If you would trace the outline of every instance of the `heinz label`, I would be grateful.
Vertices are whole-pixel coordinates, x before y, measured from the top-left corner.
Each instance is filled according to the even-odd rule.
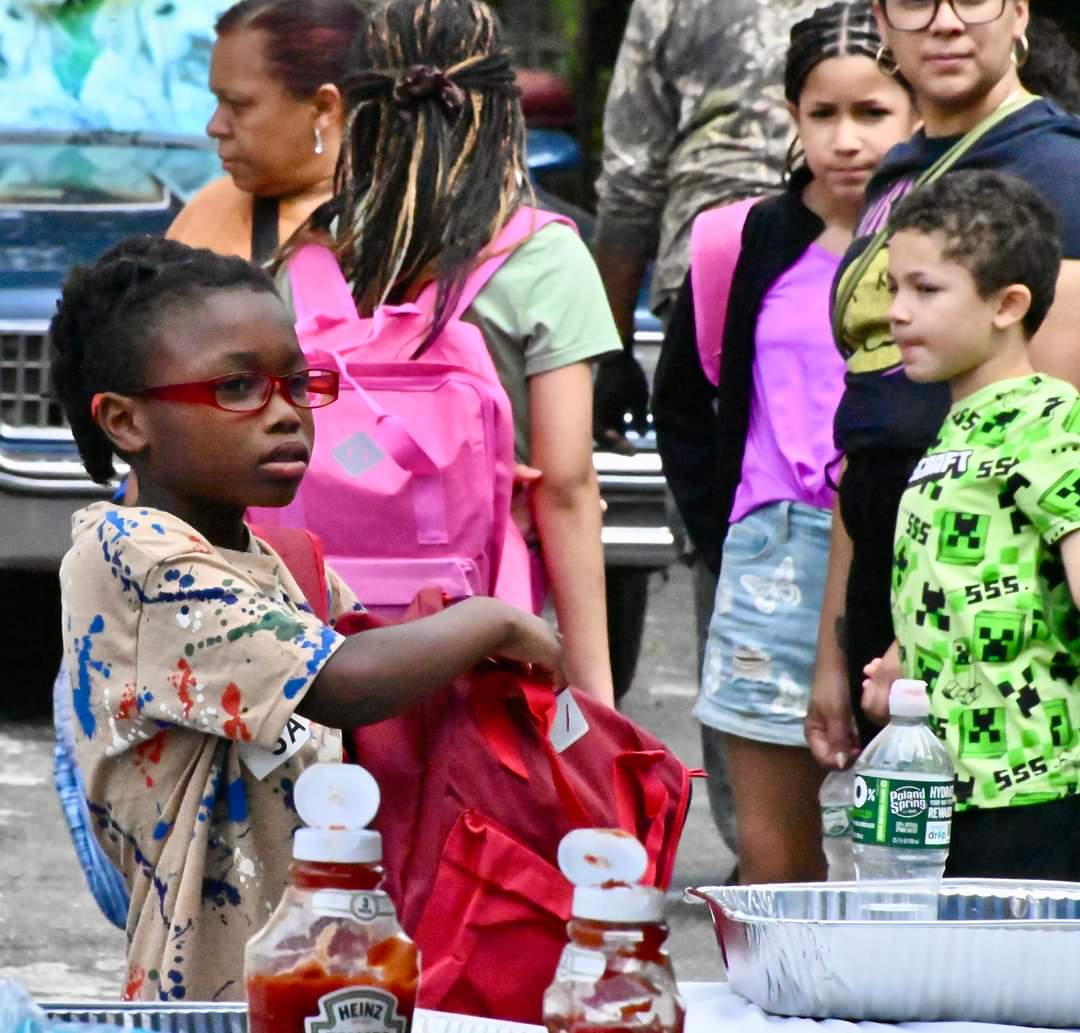
[[[397,998],[386,991],[370,987],[347,987],[325,995],[319,999],[320,1014],[305,1019],[305,1033],[406,1033],[407,1018],[397,1013]]]

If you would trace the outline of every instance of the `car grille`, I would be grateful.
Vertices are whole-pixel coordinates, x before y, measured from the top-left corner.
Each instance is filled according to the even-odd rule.
[[[48,370],[50,353],[45,333],[0,330],[0,422],[6,427],[25,431],[66,429],[67,425],[60,403],[49,397]]]

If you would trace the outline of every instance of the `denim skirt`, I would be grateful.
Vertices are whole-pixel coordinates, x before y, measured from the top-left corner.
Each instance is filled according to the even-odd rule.
[[[781,745],[805,746],[804,723],[815,661],[819,620],[827,570],[831,512],[797,502],[783,501],[759,507],[729,529],[722,553],[722,564],[707,639],[700,694],[693,714],[705,725],[742,738]]]

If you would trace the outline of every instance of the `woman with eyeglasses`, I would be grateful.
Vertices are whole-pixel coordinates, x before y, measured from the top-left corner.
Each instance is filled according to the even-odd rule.
[[[906,378],[888,322],[887,245],[872,253],[875,232],[886,226],[890,209],[940,158],[955,158],[952,169],[988,168],[1022,178],[1041,193],[1058,215],[1064,255],[1054,306],[1030,347],[1034,367],[1080,385],[1080,327],[1075,316],[1080,300],[1080,121],[1049,101],[1025,92],[1019,73],[1029,54],[1027,0],[875,0],[874,8],[883,40],[877,63],[910,84],[924,125],[914,137],[889,153],[871,183],[856,236],[835,283],[834,331],[847,364],[846,387],[835,421],[836,443],[845,456],[832,541],[815,676],[807,722],[807,740],[817,760],[827,767],[846,768],[877,729],[866,720],[859,705],[864,666],[887,649],[893,639],[890,603],[894,532],[899,499],[914,465],[932,442],[948,410],[949,398],[945,384],[915,384]],[[958,802],[981,803],[988,787],[958,786]],[[935,687],[932,658],[927,658],[924,674],[932,693]],[[928,616],[933,607],[933,586],[927,586]]]

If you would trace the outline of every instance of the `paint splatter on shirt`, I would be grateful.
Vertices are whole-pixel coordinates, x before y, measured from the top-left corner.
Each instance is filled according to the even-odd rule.
[[[294,714],[317,673],[344,639],[314,616],[288,570],[269,546],[253,538],[250,552],[214,548],[191,526],[163,511],[101,502],[74,514],[72,546],[61,567],[65,656],[71,675],[78,758],[86,777],[88,802],[100,842],[124,876],[130,894],[127,999],[241,1000],[243,945],[265,922],[286,886],[292,833],[299,825],[291,790],[298,774],[315,761],[341,759],[341,735]],[[348,588],[328,570],[332,616],[359,607]]]

